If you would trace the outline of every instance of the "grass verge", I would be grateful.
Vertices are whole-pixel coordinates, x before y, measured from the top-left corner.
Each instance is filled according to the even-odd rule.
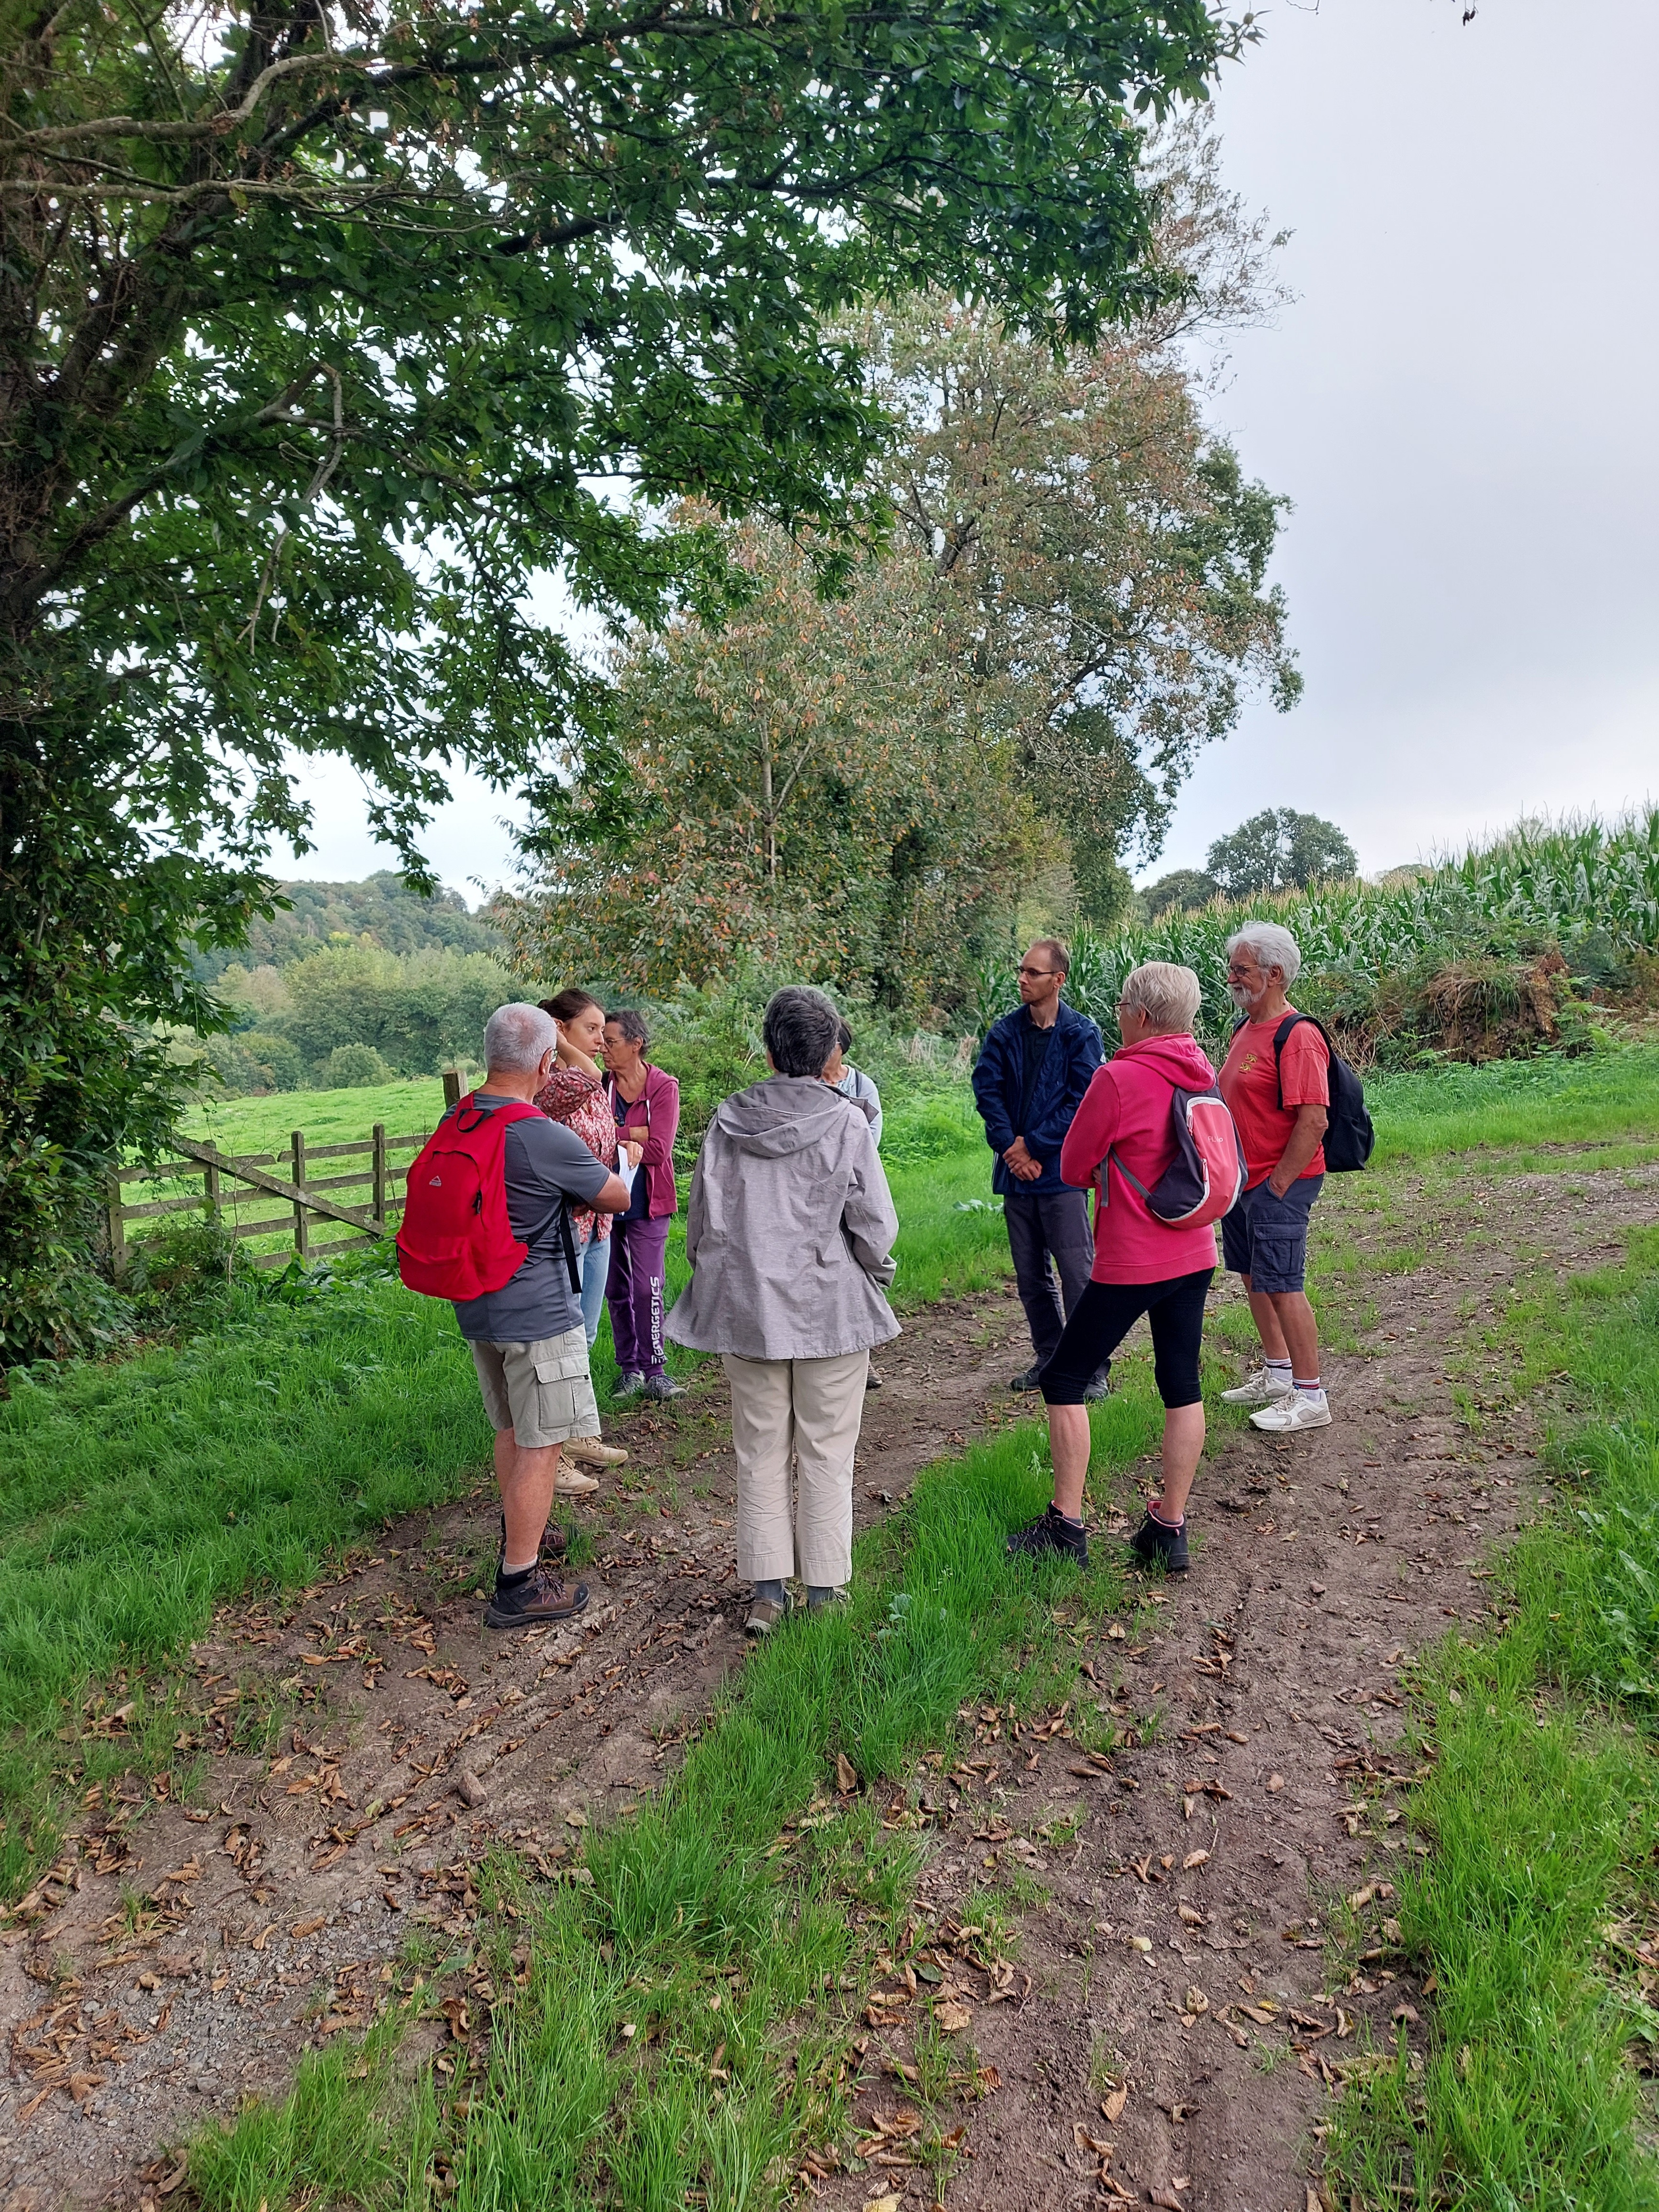
[[[1503,1631],[1473,1644],[1454,1638],[1424,1672],[1435,1759],[1412,1809],[1433,1854],[1401,1882],[1401,1933],[1435,1978],[1435,2045],[1421,2063],[1401,2049],[1393,2065],[1344,2092],[1331,2144],[1332,2163],[1367,2205],[1455,2203],[1508,2212],[1521,2205],[1632,2212],[1659,2204],[1650,2078],[1659,2057],[1659,1775],[1655,1766],[1659,1674],[1659,1231],[1632,1235],[1626,1264],[1528,1292],[1504,1324],[1522,1347],[1516,1386],[1565,1373],[1571,1395],[1551,1441],[1562,1503],[1521,1536],[1506,1561]]]
[[[848,1607],[789,1625],[752,1656],[664,1789],[587,1843],[579,1882],[532,1886],[507,1857],[493,1865],[481,1946],[495,2006],[492,2033],[477,2069],[443,2086],[425,2069],[412,2089],[398,2086],[392,2035],[307,2061],[291,2096],[191,2147],[190,2179],[207,2212],[349,2198],[369,2212],[412,2212],[438,2193],[461,2212],[526,2204],[747,2211],[779,2202],[803,2155],[845,2132],[851,2085],[881,2054],[854,2026],[873,1974],[899,1971],[933,1936],[911,1913],[920,1851],[914,1827],[893,1822],[894,1790],[920,1753],[950,1742],[965,1705],[1028,1714],[1074,1692],[1077,1642],[1123,1600],[1116,1562],[1035,1571],[1005,1555],[1007,1527],[1041,1509],[1048,1490],[1037,1429],[1028,1425],[924,1473],[907,1505],[860,1541]],[[1093,1416],[1100,1489],[1154,1443],[1162,1416],[1144,1370]],[[975,2092],[973,2057],[933,2022],[925,1980],[918,1986],[917,2069],[940,2094]],[[836,1793],[837,1757],[851,1764],[862,1789]],[[954,2147],[936,2123],[932,2138],[942,2175]]]

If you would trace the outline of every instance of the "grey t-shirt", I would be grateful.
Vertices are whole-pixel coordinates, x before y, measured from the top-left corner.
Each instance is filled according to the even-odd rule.
[[[527,1257],[502,1289],[471,1300],[453,1302],[462,1337],[473,1341],[531,1344],[559,1336],[583,1324],[579,1297],[571,1290],[561,1224],[563,1199],[591,1204],[611,1173],[568,1127],[539,1115],[514,1121],[506,1133],[504,1167],[509,1224],[515,1237],[530,1246]],[[508,1102],[478,1095],[473,1103],[485,1109]]]

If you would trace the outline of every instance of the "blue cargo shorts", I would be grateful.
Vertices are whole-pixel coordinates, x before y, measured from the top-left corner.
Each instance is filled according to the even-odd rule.
[[[1271,1294],[1303,1291],[1310,1211],[1322,1188],[1323,1175],[1303,1177],[1293,1183],[1282,1199],[1273,1194],[1266,1181],[1249,1190],[1221,1220],[1224,1268],[1249,1277],[1252,1290]]]

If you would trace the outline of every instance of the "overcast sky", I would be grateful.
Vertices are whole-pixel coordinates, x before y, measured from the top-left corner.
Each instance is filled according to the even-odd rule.
[[[1224,78],[1216,101],[1228,182],[1293,234],[1281,273],[1297,296],[1273,326],[1235,341],[1232,380],[1212,409],[1249,472],[1295,501],[1275,563],[1308,688],[1288,718],[1253,704],[1234,737],[1200,758],[1161,858],[1144,875],[1201,863],[1209,842],[1261,806],[1290,805],[1338,821],[1370,871],[1462,844],[1528,811],[1618,809],[1659,793],[1659,457],[1652,396],[1659,335],[1659,148],[1650,108],[1659,63],[1657,0],[1603,0],[1565,11],[1558,0],[1485,0],[1467,27],[1457,0],[1282,0],[1261,12],[1265,40]],[[469,786],[434,824],[427,846],[441,874],[471,896],[511,867],[502,798]],[[349,878],[385,865],[349,775],[319,780],[319,848],[295,872]]]

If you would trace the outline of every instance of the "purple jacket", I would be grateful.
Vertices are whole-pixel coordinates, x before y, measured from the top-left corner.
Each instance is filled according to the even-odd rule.
[[[637,1114],[645,1120],[650,1132],[641,1152],[641,1171],[646,1177],[647,1218],[673,1216],[678,1210],[678,1187],[672,1158],[680,1111],[679,1088],[676,1079],[647,1061],[645,1091],[631,1106],[619,1096],[613,1079],[607,1076],[605,1088],[614,1112],[618,1103],[627,1109],[630,1123]]]

